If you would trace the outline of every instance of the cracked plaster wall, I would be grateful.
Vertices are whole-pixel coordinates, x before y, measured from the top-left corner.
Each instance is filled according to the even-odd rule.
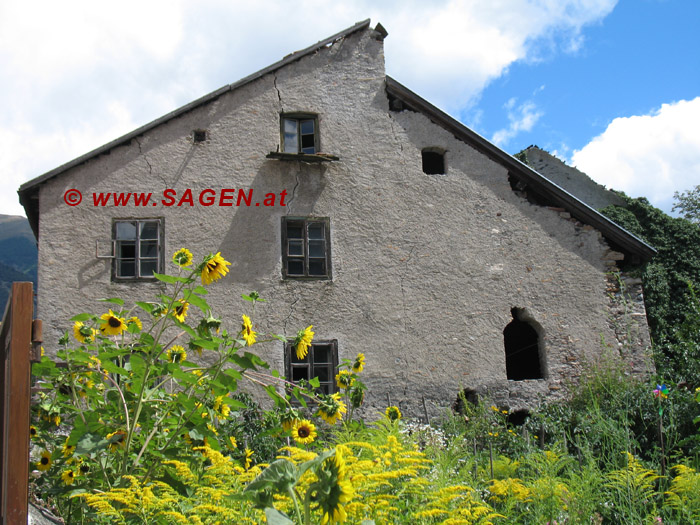
[[[50,349],[77,312],[107,310],[96,298],[118,296],[128,301],[151,300],[162,289],[160,283],[112,283],[110,261],[95,259],[95,241],[107,252],[113,218],[165,217],[165,265],[174,251],[186,246],[198,257],[218,251],[232,263],[229,276],[211,286],[208,300],[229,330],[237,331],[241,314],[251,312],[239,295],[256,289],[267,302],[258,305],[254,321],[257,331],[293,334],[312,323],[318,340],[337,339],[340,360],[365,352],[367,363],[363,378],[369,388],[365,413],[374,418],[390,399],[409,415],[423,415],[423,397],[432,416],[453,403],[460,389],[471,388],[488,393],[498,402],[519,408],[534,403],[538,396],[560,396],[565,380],[578,376],[582,360],[597,360],[603,341],[618,341],[615,324],[610,321],[608,246],[597,231],[562,216],[559,211],[530,204],[511,190],[506,170],[416,112],[390,112],[384,85],[383,47],[370,30],[354,34],[151,130],[133,141],[70,170],[41,187],[40,214],[39,315],[44,321],[46,347]],[[281,280],[281,216],[330,216],[333,281]],[[288,190],[288,207],[92,207],[92,192],[159,192],[172,187],[180,195],[187,189],[253,188],[256,201],[265,193]],[[512,307],[524,308],[544,329],[548,378],[537,381],[507,382],[502,330],[511,320]],[[341,161],[317,165],[266,159],[264,155],[280,146],[279,114],[286,111],[318,113],[321,151],[339,156]],[[421,148],[437,146],[446,150],[447,175],[425,175],[421,168]],[[283,345],[277,341],[254,347],[272,366],[283,372]],[[83,204],[70,208],[63,203],[62,194],[73,187],[84,194]],[[207,141],[196,145],[192,140],[193,129],[207,129]],[[640,347],[649,340],[642,326]]]

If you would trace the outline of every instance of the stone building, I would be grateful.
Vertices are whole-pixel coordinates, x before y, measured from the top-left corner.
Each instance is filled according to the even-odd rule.
[[[331,382],[337,362],[366,354],[367,413],[371,416],[391,402],[410,415],[435,414],[452,405],[463,388],[489,394],[495,402],[516,408],[535,403],[540,396],[560,397],[567,380],[576,378],[584,361],[596,361],[606,350],[623,357],[635,374],[646,370],[649,339],[639,285],[629,297],[618,292],[618,262],[642,263],[652,257],[654,250],[524,164],[510,156],[385,74],[383,53],[384,27],[364,21],[235,83],[222,88],[21,186],[19,194],[39,243],[38,315],[44,320],[45,346],[70,327],[69,318],[78,312],[104,310],[96,298],[117,296],[129,301],[149,299],[162,290],[151,271],[172,272],[169,260],[174,251],[187,246],[197,257],[218,252],[232,263],[228,277],[212,286],[208,301],[234,332],[251,306],[240,295],[256,289],[267,302],[258,304],[254,321],[257,331],[290,335],[312,323],[316,334],[310,360],[293,365],[283,342],[268,342],[254,347],[271,365],[289,377],[318,376]],[[109,203],[94,204],[110,192]],[[118,206],[113,193],[124,192]]]

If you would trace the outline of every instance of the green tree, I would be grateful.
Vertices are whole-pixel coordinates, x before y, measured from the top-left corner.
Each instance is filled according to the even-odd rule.
[[[675,203],[671,211],[680,211],[683,217],[692,222],[700,225],[700,185],[697,185],[692,189],[681,192],[683,193],[675,192],[674,196]]]

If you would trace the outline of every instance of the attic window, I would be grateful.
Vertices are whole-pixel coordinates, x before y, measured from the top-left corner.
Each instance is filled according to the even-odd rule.
[[[540,325],[528,317],[524,309],[518,308],[512,308],[511,313],[513,317],[513,321],[507,325],[503,332],[505,349],[507,380],[545,379],[545,363],[540,336],[542,329]]]
[[[284,114],[281,119],[282,133],[282,152],[294,154],[314,154],[319,151],[318,128],[318,124],[316,116],[311,114]]]
[[[422,150],[422,168],[424,173],[429,174],[446,174],[445,165],[445,152],[436,148],[426,148]]]
[[[206,130],[200,129],[196,129],[194,130],[193,131],[193,141],[196,143],[201,143],[206,141],[207,135]]]

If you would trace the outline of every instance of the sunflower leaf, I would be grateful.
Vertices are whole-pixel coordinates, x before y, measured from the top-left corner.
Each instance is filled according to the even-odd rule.
[[[199,297],[192,292],[188,291],[184,295],[184,300],[197,307],[205,313],[209,310],[209,306],[204,299]]]
[[[172,284],[178,282],[188,284],[194,281],[190,278],[167,275],[153,272],[153,276],[157,279],[168,284]]]
[[[150,314],[154,308],[154,304],[145,302],[138,301],[134,303],[145,311]]]
[[[88,320],[93,319],[93,314],[83,313],[72,317],[70,320],[76,322],[82,322]]]
[[[266,507],[265,512],[267,523],[270,525],[294,525],[294,522],[291,520],[284,514],[278,510],[272,507]]]

